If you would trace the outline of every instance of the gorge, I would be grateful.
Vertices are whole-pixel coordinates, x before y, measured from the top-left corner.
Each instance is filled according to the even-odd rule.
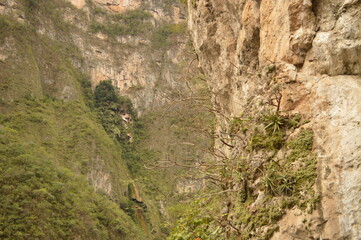
[[[0,239],[109,239],[228,240],[263,239],[282,240],[305,239],[333,240],[360,239],[361,235],[361,113],[359,102],[361,95],[361,0],[51,0],[0,0]]]

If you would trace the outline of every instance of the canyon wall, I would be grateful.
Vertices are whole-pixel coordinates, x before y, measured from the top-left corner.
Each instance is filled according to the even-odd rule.
[[[180,80],[187,74],[184,70],[193,54],[189,47],[185,24],[184,5],[165,1],[99,1],[91,1],[77,0],[67,1],[72,4],[62,3],[62,13],[57,13],[50,17],[39,14],[35,19],[26,19],[26,9],[17,1],[0,1],[0,13],[6,15],[14,17],[20,22],[24,23],[35,22],[37,33],[58,40],[73,46],[77,53],[74,52],[73,64],[84,72],[89,75],[94,87],[102,80],[112,80],[113,84],[118,87],[121,94],[130,97],[140,115],[145,111],[157,108],[169,102],[169,96],[186,87],[185,81]],[[59,27],[63,28],[63,32],[59,33]],[[62,18],[54,21],[56,16]],[[44,2],[39,5],[48,4]]]
[[[314,134],[313,150],[317,155],[317,177],[314,189],[320,198],[317,208],[311,213],[306,213],[294,207],[288,210],[279,222],[279,231],[273,234],[273,239],[359,239],[361,235],[361,181],[360,177],[361,169],[361,130],[360,123],[361,109],[359,103],[361,99],[361,2],[357,0],[293,0],[289,1],[275,0],[194,0],[188,2],[189,20],[188,24],[199,60],[199,66],[207,76],[218,121],[216,127],[224,141],[217,141],[215,147],[227,153],[229,157],[237,155],[238,148],[243,142],[232,139],[229,134],[223,134],[231,127],[232,119],[244,116],[245,112],[251,116],[263,111],[275,111],[285,116],[299,114],[308,121],[304,126],[312,130]],[[225,139],[233,144],[232,148],[223,144]],[[305,227],[305,222],[311,223]],[[255,235],[252,239],[258,239]]]

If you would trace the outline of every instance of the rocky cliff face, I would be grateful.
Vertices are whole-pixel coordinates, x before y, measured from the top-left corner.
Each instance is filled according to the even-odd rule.
[[[317,179],[314,189],[321,196],[316,211],[305,213],[295,208],[289,209],[279,222],[279,231],[274,234],[273,239],[358,239],[361,234],[361,213],[360,209],[361,193],[360,165],[361,131],[360,123],[361,109],[359,105],[361,86],[361,2],[356,0],[294,0],[290,1],[272,0],[229,0],[225,1],[209,0],[188,0],[189,18],[189,26],[199,60],[200,66],[208,78],[218,119],[217,131],[226,132],[231,127],[233,119],[243,116],[246,111],[254,116],[263,111],[277,111],[285,116],[300,114],[310,122],[304,126],[314,131],[313,151],[317,154]],[[215,146],[227,153],[229,157],[237,155],[242,142],[232,139],[229,134],[219,134],[227,141],[232,143],[233,149],[219,141]],[[305,221],[311,224],[305,226]],[[253,234],[253,239],[259,239]]]
[[[26,10],[16,1],[0,1],[0,14],[15,16],[19,22],[27,22],[36,21],[36,31],[40,34],[74,45],[77,49],[78,56],[74,56],[73,64],[90,76],[94,87],[102,80],[112,80],[114,85],[118,87],[121,94],[129,96],[140,114],[146,109],[151,110],[169,102],[169,95],[178,90],[185,87],[185,82],[179,80],[191,54],[186,35],[184,8],[183,4],[176,4],[165,1],[133,1],[129,0],[109,1],[97,1],[71,0],[69,5],[62,4],[62,13],[58,13],[61,19],[56,20],[39,17],[35,19],[27,19]],[[58,29],[61,24],[64,29],[70,26],[71,30],[59,33]],[[81,55],[81,60],[77,59]],[[172,38],[171,42],[168,38]]]
[[[130,33],[115,34],[110,31],[95,30],[95,34],[86,35],[82,32],[72,34],[73,41],[84,55],[83,67],[85,72],[90,73],[91,79],[94,85],[103,80],[112,80],[114,85],[118,87],[121,94],[129,96],[140,114],[147,110],[154,109],[163,105],[168,102],[170,94],[180,88],[185,87],[185,83],[179,80],[182,74],[183,67],[189,57],[188,39],[185,35],[185,24],[184,7],[180,4],[169,3],[165,1],[116,0],[112,1],[97,0],[90,4],[84,1],[72,0],[71,3],[82,11],[86,13],[85,17],[79,18],[71,14],[67,16],[71,24],[77,25],[82,29],[86,31],[97,23],[106,28],[108,24],[114,26],[118,23],[110,18],[127,12],[144,10],[149,16],[134,25],[130,21],[123,23],[131,28],[136,28],[143,24],[144,29]],[[181,37],[173,36],[171,45],[166,38],[180,33]]]

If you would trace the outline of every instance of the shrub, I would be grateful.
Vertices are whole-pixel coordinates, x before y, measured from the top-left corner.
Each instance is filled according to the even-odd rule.
[[[152,40],[152,44],[154,48],[165,48],[171,46],[171,44],[175,42],[173,38],[184,35],[186,33],[187,29],[186,25],[183,23],[180,24],[164,24],[158,27],[157,30],[153,33]]]
[[[153,27],[149,21],[146,21],[152,17],[151,14],[143,10],[138,9],[136,10],[130,10],[125,12],[125,13],[113,15],[111,20],[105,24],[97,22],[93,22],[90,26],[90,31],[96,33],[100,32],[107,35],[111,37],[131,35],[132,36],[141,36],[146,34],[151,31]]]

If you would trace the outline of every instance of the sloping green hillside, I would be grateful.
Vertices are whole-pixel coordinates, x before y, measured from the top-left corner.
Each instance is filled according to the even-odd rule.
[[[141,230],[134,222],[120,207],[121,201],[127,201],[128,184],[131,180],[119,144],[106,133],[93,107],[93,98],[90,84],[85,76],[73,66],[72,61],[82,61],[77,55],[77,50],[70,44],[48,38],[36,32],[31,24],[21,23],[10,17],[0,16],[0,43],[6,59],[0,61],[0,173],[0,206],[0,239],[145,239]]]
[[[0,235],[2,239],[117,239],[121,237],[125,239],[139,238],[139,231],[130,218],[115,203],[110,201],[106,196],[95,193],[93,188],[89,186],[84,176],[76,174],[68,168],[56,163],[62,157],[44,144],[34,143],[28,138],[23,139],[22,131],[4,125],[0,130],[0,168],[1,172],[0,183],[1,200]]]

